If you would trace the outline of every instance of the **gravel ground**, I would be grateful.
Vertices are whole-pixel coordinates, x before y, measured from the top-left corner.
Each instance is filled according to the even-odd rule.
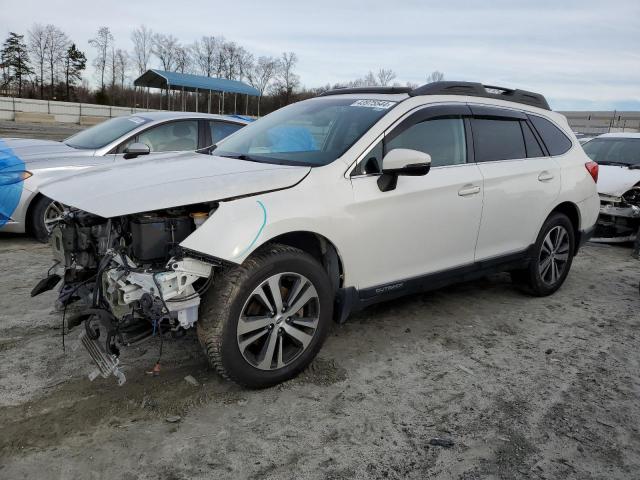
[[[265,391],[247,390],[225,382],[208,369],[194,334],[165,343],[160,376],[146,375],[157,359],[159,343],[156,339],[123,354],[128,382],[118,388],[113,378],[88,382],[89,357],[83,350],[72,351],[76,330],[66,336],[66,352],[62,352],[61,315],[52,310],[53,292],[29,299],[29,290],[49,267],[49,248],[19,236],[0,236],[0,361],[0,478],[241,479],[352,479],[399,478],[510,479],[636,479],[640,470],[640,369],[639,262],[630,257],[628,248],[588,245],[578,256],[565,286],[550,298],[531,298],[520,293],[503,274],[372,307],[334,328],[318,358],[299,378]],[[189,374],[197,381],[194,385],[183,379]]]

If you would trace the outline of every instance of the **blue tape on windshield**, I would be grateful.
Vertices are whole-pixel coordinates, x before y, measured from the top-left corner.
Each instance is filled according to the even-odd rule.
[[[23,186],[23,181],[7,185],[0,185],[0,227],[4,226],[9,220],[19,203],[22,194]],[[22,171],[25,170],[25,164],[7,145],[4,141],[0,139],[0,172]]]
[[[271,151],[275,153],[299,152],[312,151],[318,150],[315,140],[309,130],[305,127],[284,125],[272,128],[268,132],[268,136],[271,143]]]
[[[235,255],[234,258],[240,257],[246,254],[254,245],[258,239],[263,230],[266,225],[267,219],[267,213],[266,209],[264,205],[261,201],[257,201],[257,204],[262,208],[263,218],[262,223],[258,230],[258,231],[251,243],[242,251]]]

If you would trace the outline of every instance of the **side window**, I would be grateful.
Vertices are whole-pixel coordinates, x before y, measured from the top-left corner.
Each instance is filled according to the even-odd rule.
[[[209,125],[212,143],[212,145],[216,143],[240,129],[243,125],[235,123],[219,121],[209,121]]]
[[[528,124],[522,120],[521,125],[526,147],[527,158],[532,158],[541,157],[545,156],[545,155],[536,138]]]
[[[149,129],[139,134],[136,141],[143,143],[149,146],[151,152],[184,151],[197,150],[198,128],[198,122],[195,120],[188,120],[182,121],[169,122]]]
[[[456,118],[441,118],[428,120],[415,124],[385,143],[384,151],[388,152],[396,148],[414,149],[431,155],[433,167],[466,163],[466,142],[463,118]]]
[[[481,162],[527,158],[523,134],[519,119],[505,118],[472,118],[472,127],[474,144],[475,162]]]
[[[535,128],[541,137],[549,152],[552,156],[564,154],[571,148],[572,144],[571,140],[557,127],[552,123],[546,119],[535,115],[530,115],[529,117]]]

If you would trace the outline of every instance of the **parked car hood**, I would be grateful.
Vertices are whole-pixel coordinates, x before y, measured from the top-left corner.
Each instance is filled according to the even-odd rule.
[[[310,172],[310,167],[267,164],[189,152],[181,154],[146,160],[142,158],[118,164],[90,168],[77,174],[43,184],[40,189],[43,194],[57,201],[106,218],[212,201],[222,200],[290,187],[301,181]]]
[[[27,167],[36,168],[43,166],[42,164],[53,161],[60,158],[81,157],[93,157],[95,150],[86,150],[73,148],[61,142],[46,140],[42,140],[19,138],[2,138],[0,143],[3,147],[11,149],[13,153],[24,162]]]
[[[610,165],[600,165],[597,185],[598,193],[619,197],[630,189],[640,181],[640,169],[630,169],[624,166]]]

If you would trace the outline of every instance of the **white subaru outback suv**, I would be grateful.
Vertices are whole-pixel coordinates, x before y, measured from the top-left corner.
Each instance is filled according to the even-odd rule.
[[[225,377],[250,387],[267,387],[295,376],[316,356],[334,319],[343,322],[351,312],[380,301],[504,270],[535,295],[549,295],[560,287],[568,275],[574,255],[592,233],[598,215],[597,166],[586,156],[562,115],[552,112],[542,95],[463,82],[436,82],[412,90],[407,88],[339,89],[279,110],[226,138],[213,151],[183,154],[153,162],[133,161],[118,169],[102,166],[42,187],[43,194],[71,207],[51,238],[56,263],[51,275],[34,287],[33,295],[54,287],[62,277],[60,304],[80,299],[90,307],[70,320],[68,327],[82,326],[79,337],[98,366],[91,376],[115,374],[121,383],[125,377],[118,359],[123,347],[155,335],[180,334],[194,325],[210,363]]]

